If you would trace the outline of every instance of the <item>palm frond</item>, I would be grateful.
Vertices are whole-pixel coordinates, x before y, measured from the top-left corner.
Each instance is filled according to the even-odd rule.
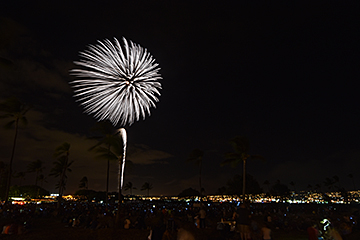
[[[106,160],[115,161],[117,160],[119,156],[118,156],[114,153],[108,149],[100,146],[96,148],[92,151],[96,152],[96,154],[95,158],[101,160]]]
[[[88,151],[92,151],[103,144],[104,143],[100,141],[93,146],[88,149]]]
[[[61,155],[68,153],[70,149],[70,144],[66,142],[65,141],[62,145],[58,146],[55,150],[54,157],[59,157]]]
[[[234,160],[241,161],[242,159],[242,154],[240,154],[236,152],[228,152],[230,153],[226,153],[225,156],[226,159],[232,160],[236,161]]]
[[[13,117],[13,114],[9,113],[1,115],[0,114],[0,119],[3,119]]]
[[[267,160],[261,155],[250,155],[250,157],[251,159],[260,160],[265,162]]]
[[[239,153],[248,153],[250,149],[250,145],[249,140],[246,136],[236,136],[230,140],[230,144],[232,145],[234,150]]]
[[[232,159],[227,159],[221,162],[220,165],[222,166],[229,165],[233,168],[235,168],[241,161],[241,159],[235,158],[230,158]]]
[[[204,153],[202,150],[198,149],[194,149],[189,155],[186,161],[189,162],[193,162],[197,165],[199,165],[201,163]]]
[[[11,129],[13,126],[15,122],[15,120],[13,120],[4,125],[4,128],[7,129]]]
[[[23,125],[26,126],[28,123],[28,121],[26,117],[24,116],[23,116],[19,119]]]

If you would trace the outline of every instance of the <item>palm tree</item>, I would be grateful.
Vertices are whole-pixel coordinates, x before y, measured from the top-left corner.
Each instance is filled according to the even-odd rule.
[[[129,182],[125,185],[124,189],[126,190],[130,190],[130,195],[132,195],[132,189],[136,189],[136,187],[133,187],[133,183],[132,182]]]
[[[354,179],[353,174],[349,174],[348,177],[352,180],[354,192],[356,189]]]
[[[206,191],[205,188],[201,188],[200,194],[202,195],[206,195]],[[201,199],[200,198],[200,200],[201,200]]]
[[[5,193],[5,202],[7,203],[8,201],[10,185],[11,185],[12,167],[15,150],[16,143],[18,131],[19,123],[20,122],[25,125],[27,124],[27,120],[25,116],[28,111],[29,111],[30,107],[27,106],[20,102],[20,100],[16,98],[11,98],[0,104],[0,111],[6,113],[2,115],[1,114],[0,118],[11,118],[12,120],[5,125],[5,128],[9,129],[13,127],[14,125],[15,131],[11,156],[9,164],[9,171],[6,188]]]
[[[142,187],[141,190],[141,191],[146,190],[147,190],[147,194],[149,197],[149,189],[150,191],[153,187],[153,185],[151,183],[147,182],[145,182]]]
[[[338,176],[336,175],[333,176],[334,182],[335,185],[337,183],[338,184],[337,187],[339,189],[341,189],[340,182],[340,180]]]
[[[335,180],[331,178],[329,178],[327,177],[324,182],[324,186],[328,187],[329,190],[333,190],[333,185],[335,184]]]
[[[280,199],[284,199],[282,198],[287,197],[289,196],[290,189],[286,186],[288,185],[282,184],[280,180],[277,180],[275,184],[272,186],[271,190],[271,194],[275,195],[280,196]]]
[[[54,162],[54,166],[51,170],[50,176],[59,177],[60,177],[57,187],[59,188],[59,195],[58,208],[60,203],[62,199],[63,192],[65,188],[67,175],[66,177],[66,172],[71,172],[70,166],[72,165],[73,161],[69,161],[70,148],[70,144],[66,142],[64,142],[64,143],[56,148],[54,155],[54,157],[58,157],[58,159]]]
[[[47,182],[47,177],[45,175],[41,174],[38,176],[38,179],[41,183],[41,187],[42,187],[44,182],[47,183],[48,181]]]
[[[237,166],[236,165],[242,162],[243,164],[243,181],[242,196],[245,201],[245,189],[246,185],[245,181],[246,171],[246,163],[248,159],[259,159],[263,160],[264,159],[262,156],[258,155],[250,155],[249,153],[250,147],[248,138],[243,136],[236,136],[230,140],[230,144],[232,145],[234,152],[228,153],[225,156],[226,160],[223,161],[221,165],[230,164],[233,166]]]
[[[88,180],[86,176],[84,176],[80,181],[79,188],[85,188],[87,191],[88,187]]]
[[[268,192],[269,194],[270,192],[270,187],[269,189],[270,183],[268,180],[265,180],[263,184],[267,186]]]
[[[198,149],[197,149],[192,150],[192,151],[187,159],[188,162],[194,162],[199,168],[199,179],[200,199],[202,199],[202,186],[201,182],[202,176],[202,163],[204,152],[202,150]]]
[[[309,185],[308,183],[307,188],[310,192],[312,192],[313,186],[310,184]]]
[[[112,144],[114,141],[115,136],[114,129],[111,123],[106,121],[102,121],[104,122],[98,122],[92,129],[93,132],[99,133],[99,136],[95,136],[90,138],[98,140],[98,143],[93,146],[89,149],[89,151],[93,151],[99,147],[101,146],[105,146],[105,147],[109,153],[108,155],[104,155],[104,158],[107,162],[107,167],[106,188],[106,206],[108,203],[109,179],[110,173],[110,153]],[[114,159],[112,160],[116,160],[118,159]]]
[[[32,162],[27,166],[28,170],[28,172],[35,172],[36,174],[35,186],[37,186],[38,177],[39,173],[41,173],[44,168],[42,165],[43,162],[41,160],[37,160],[33,162]]]
[[[64,189],[65,191],[66,181],[67,177],[66,172],[71,172],[70,166],[72,165],[73,161],[71,161],[69,162],[66,157],[67,156],[60,156],[54,163],[54,167],[51,169],[50,176],[59,177],[59,181],[56,186],[59,190],[59,201],[61,201],[63,194]]]
[[[14,177],[17,178],[21,179],[20,180],[20,185],[19,183],[20,187],[22,185],[22,181],[25,179],[26,173],[24,172],[17,172],[19,173],[14,173]]]
[[[295,183],[292,181],[289,183],[293,188],[295,193],[296,193]]]
[[[120,220],[120,211],[122,200],[122,175],[123,177],[125,171],[124,166],[124,159],[125,161],[124,154],[124,150],[123,139],[113,135],[113,136],[108,138],[108,142],[110,147],[112,148],[106,147],[104,147],[100,145],[94,148],[93,151],[97,154],[96,158],[101,159],[105,159],[109,161],[118,161],[119,168],[118,169],[118,197],[119,195],[118,204],[118,209],[115,222],[117,226],[118,225]],[[131,161],[127,160],[126,159],[126,163],[131,163]]]
[[[315,184],[315,188],[318,192],[322,192],[321,187],[321,185],[319,184]]]

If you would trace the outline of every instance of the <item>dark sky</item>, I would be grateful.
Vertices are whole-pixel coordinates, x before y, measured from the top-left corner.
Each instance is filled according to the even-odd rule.
[[[250,139],[251,153],[263,155],[267,161],[248,161],[248,173],[256,178],[262,187],[265,180],[287,184],[294,181],[297,189],[306,189],[307,185],[322,184],[326,177],[339,176],[341,186],[352,189],[353,185],[348,175],[353,173],[355,182],[360,181],[357,170],[360,166],[360,137],[359,85],[360,27],[358,4],[294,5],[239,5],[237,1],[206,4],[189,1],[112,1],[61,1],[56,4],[45,1],[8,1],[0,9],[0,56],[11,61],[13,65],[0,65],[0,101],[14,95],[34,107],[27,115],[29,126],[20,129],[14,164],[14,171],[24,171],[29,162],[39,159],[46,165],[45,174],[51,172],[54,149],[67,140],[71,145],[70,158],[75,161],[68,179],[67,193],[75,192],[82,176],[88,176],[90,189],[105,191],[106,162],[94,159],[94,155],[86,150],[96,142],[85,139],[95,122],[94,118],[85,114],[72,97],[73,93],[68,82],[73,80],[68,71],[76,66],[72,62],[79,59],[78,53],[98,40],[124,37],[148,49],[160,66],[163,79],[160,101],[147,118],[127,127],[129,145],[136,149],[136,153],[128,158],[136,164],[125,173],[125,182],[131,181],[139,189],[146,180],[154,185],[149,194],[166,195],[177,194],[189,186],[198,189],[198,169],[185,161],[192,149],[199,148],[204,151],[203,184],[207,194],[214,193],[237,173],[241,174],[242,168],[220,167],[226,152],[232,151],[229,141],[233,136],[244,135]],[[13,131],[0,129],[0,161],[9,162]],[[116,191],[117,164],[113,162],[110,190]],[[53,192],[55,179],[49,176],[43,187]],[[35,174],[28,174],[25,182],[35,183]],[[0,119],[2,126],[8,120]],[[145,194],[136,189],[135,194]]]

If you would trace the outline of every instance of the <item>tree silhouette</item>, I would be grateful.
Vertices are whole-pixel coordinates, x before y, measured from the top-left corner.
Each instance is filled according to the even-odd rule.
[[[338,190],[343,198],[343,201],[346,203],[350,202],[349,201],[349,192],[344,188],[339,188]]]
[[[66,172],[71,172],[70,166],[72,165],[73,161],[69,161],[70,148],[70,144],[66,142],[64,142],[64,143],[56,148],[54,155],[54,157],[58,157],[58,159],[54,162],[54,166],[51,170],[50,176],[59,177],[60,177],[58,184],[57,182],[57,187],[59,190],[59,195],[58,208],[60,205],[60,201],[62,200],[63,192],[65,188],[66,182],[67,177]]]
[[[226,160],[222,161],[222,165],[229,164],[233,166],[235,166],[240,163],[243,163],[243,179],[242,196],[245,201],[246,195],[245,196],[246,180],[246,163],[248,159],[259,159],[264,160],[263,156],[257,155],[251,155],[249,154],[250,146],[248,138],[244,136],[236,136],[230,140],[230,144],[232,145],[234,152],[228,153],[225,156]]]
[[[315,188],[318,192],[322,192],[321,185],[319,184],[315,184]]]
[[[312,192],[313,186],[310,184],[309,185],[308,183],[307,188],[310,192]]]
[[[295,183],[292,181],[289,183],[293,188],[294,192],[296,193]]]
[[[227,181],[227,188],[226,192],[227,194],[236,195],[241,195],[243,191],[242,190],[240,186],[243,186],[243,184],[242,184],[244,180],[243,176],[236,174],[235,176]],[[248,174],[246,175],[247,189],[247,193],[251,194],[255,194],[263,192],[258,182],[252,175]]]
[[[38,177],[39,173],[41,173],[44,168],[42,165],[42,161],[41,160],[37,160],[33,162],[32,162],[27,166],[28,172],[34,172],[36,173],[35,186],[37,186]]]
[[[284,184],[282,184],[278,179],[276,183],[276,184],[272,186],[271,191],[270,191],[272,195],[279,196],[282,198],[288,196],[290,191],[290,189]]]
[[[227,191],[227,188],[224,186],[223,186],[219,188],[218,189],[216,193],[217,194],[221,195],[225,195]]]
[[[328,187],[329,190],[333,190],[334,184],[335,184],[335,180],[331,178],[329,178],[327,177],[324,182],[324,186],[327,187]]]
[[[19,186],[15,185],[16,186],[12,185],[10,189],[10,196],[18,196],[22,195],[23,197],[30,198],[36,198],[40,196],[47,196],[50,194],[49,191],[46,190],[38,186],[32,185]]]
[[[147,194],[149,197],[149,192],[153,187],[153,185],[151,183],[147,182],[145,182],[142,187],[141,190],[141,191],[146,190],[147,190]]]
[[[177,196],[182,197],[190,197],[199,196],[200,194],[200,192],[192,188],[189,188],[184,190]]]
[[[19,185],[21,186],[24,179],[25,179],[26,173],[24,172],[17,172],[19,173],[14,173],[14,177],[17,178],[21,179],[20,180],[20,184]]]
[[[187,159],[188,162],[192,162],[196,164],[199,168],[199,183],[200,195],[200,199],[202,199],[202,181],[201,183],[202,177],[202,163],[204,152],[202,150],[198,149],[194,149],[190,154]]]
[[[79,188],[85,188],[83,189],[88,190],[88,180],[86,176],[84,176],[80,181]]]
[[[93,150],[96,154],[96,158],[101,159],[105,159],[111,161],[118,161],[119,168],[118,169],[118,183],[119,203],[120,201],[119,206],[121,203],[121,197],[122,192],[120,180],[121,180],[121,175],[123,174],[122,170],[123,158],[123,146],[122,139],[117,136],[107,138],[111,147],[110,149],[107,147],[98,146]],[[126,161],[127,168],[130,163],[131,165],[131,161],[127,160]]]
[[[268,193],[270,193],[270,182],[267,180],[265,180],[263,184],[267,186]]]
[[[11,182],[12,172],[13,174],[12,168],[17,138],[18,133],[19,123],[20,121],[23,125],[27,125],[27,120],[25,116],[28,111],[29,111],[30,107],[26,106],[25,104],[21,103],[19,99],[15,98],[12,98],[8,99],[4,102],[0,104],[0,112],[4,112],[4,114],[0,116],[0,118],[9,118],[13,119],[4,126],[7,129],[11,129],[14,125],[15,131],[10,161],[8,166],[8,168],[9,166],[7,183],[5,193],[5,202],[7,203],[8,201]]]
[[[348,174],[348,176],[352,181],[353,185],[353,189],[356,190],[357,190],[355,186],[355,183],[354,179],[353,174]]]
[[[337,187],[337,189],[340,189],[341,188],[340,184],[340,180],[338,176],[336,175],[333,176],[334,182],[334,184],[338,184]]]
[[[117,160],[117,158],[113,159],[110,155],[112,143],[113,145],[116,140],[113,138],[118,138],[114,135],[116,135],[114,128],[110,122],[106,121],[101,121],[103,122],[97,122],[96,124],[91,130],[97,134],[97,136],[90,137],[90,139],[94,139],[98,140],[98,143],[93,146],[88,150],[91,151],[97,151],[99,147],[103,147],[101,148],[108,150],[108,155],[104,154],[99,158],[106,160],[107,162],[106,184],[106,196],[108,196],[109,187],[110,165],[110,160]],[[105,203],[108,204],[108,197],[106,197]]]
[[[125,190],[130,190],[130,195],[132,195],[132,190],[137,188],[135,187],[134,187],[132,182],[128,182],[124,187]]]
[[[44,174],[40,174],[38,177],[38,181],[40,181],[41,185],[40,186],[42,187],[44,182],[47,183],[48,181],[47,182],[47,178]]]

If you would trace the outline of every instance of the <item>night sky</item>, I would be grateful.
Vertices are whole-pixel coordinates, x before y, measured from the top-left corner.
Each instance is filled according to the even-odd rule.
[[[139,190],[144,182],[153,183],[152,195],[176,195],[188,187],[198,189],[198,168],[185,161],[192,150],[198,148],[204,151],[203,166],[203,186],[207,194],[213,194],[237,173],[242,174],[242,167],[220,166],[226,152],[232,151],[229,141],[233,136],[242,135],[249,137],[251,148],[250,154],[261,154],[267,161],[249,161],[247,171],[262,185],[267,179],[272,185],[278,180],[292,188],[289,183],[294,182],[297,190],[304,189],[309,185],[322,184],[326,177],[338,176],[342,187],[351,190],[354,186],[348,175],[353,173],[355,184],[360,184],[360,137],[359,85],[360,41],[360,27],[359,8],[358,4],[294,5],[239,5],[237,1],[220,1],[216,4],[193,3],[196,1],[96,1],[60,1],[55,4],[48,1],[5,1],[0,8],[0,57],[12,62],[3,61],[0,67],[0,100],[15,96],[33,107],[27,114],[28,126],[20,128],[14,162],[14,171],[25,171],[28,164],[37,159],[43,161],[46,168],[43,173],[47,175],[52,167],[54,149],[65,141],[71,144],[70,159],[75,161],[69,174],[65,193],[75,193],[82,177],[87,175],[90,189],[105,191],[106,161],[96,160],[93,153],[86,150],[97,142],[86,138],[96,121],[93,117],[85,114],[73,97],[73,92],[68,83],[74,79],[68,72],[76,66],[72,62],[80,59],[78,53],[99,40],[124,37],[146,48],[161,66],[162,86],[160,101],[149,117],[126,127],[128,134],[128,143],[135,151],[129,158],[135,165],[125,173],[125,182],[131,181],[137,189],[134,194],[147,194]],[[0,160],[9,163],[14,131],[0,128]],[[117,163],[111,165],[110,191],[117,191]],[[58,180],[48,176],[48,182],[42,186],[52,192],[57,192],[53,184]],[[35,184],[35,174],[27,174],[24,184]],[[0,118],[0,124],[4,126],[9,120]],[[20,179],[14,179],[12,183],[19,184]]]

